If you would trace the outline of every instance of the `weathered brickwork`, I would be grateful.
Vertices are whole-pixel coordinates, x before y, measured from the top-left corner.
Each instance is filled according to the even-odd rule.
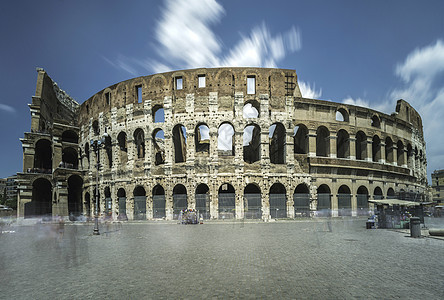
[[[135,78],[107,87],[79,105],[53,83],[44,70],[38,69],[37,89],[31,105],[32,122],[31,129],[22,140],[24,153],[24,169],[20,176],[19,216],[38,214],[66,215],[93,214],[97,171],[97,155],[91,142],[105,137],[99,151],[100,170],[98,174],[100,207],[101,214],[134,219],[177,218],[180,210],[185,207],[198,209],[204,218],[290,218],[307,215],[316,211],[333,215],[367,213],[369,198],[406,197],[422,200],[426,187],[426,159],[421,117],[405,100],[398,100],[395,113],[388,115],[371,109],[327,101],[302,98],[294,70],[254,68],[216,68],[177,71]]]

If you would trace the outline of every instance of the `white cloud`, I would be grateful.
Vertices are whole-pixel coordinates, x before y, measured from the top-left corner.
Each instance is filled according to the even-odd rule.
[[[312,88],[310,84],[311,83],[306,83],[302,81],[298,81],[298,83],[302,96],[302,97],[312,99],[318,99],[322,94],[322,89],[316,90],[316,87],[314,83]]]
[[[437,137],[444,131],[444,124],[443,120],[444,112],[444,83],[441,79],[444,74],[444,43],[440,39],[434,44],[417,49],[408,55],[404,62],[400,64],[396,67],[396,74],[404,81],[404,86],[391,91],[390,96],[393,99],[403,99],[409,102],[420,114],[422,118],[425,137],[427,142],[427,156],[429,173],[435,169],[440,169],[444,168],[442,162],[442,150],[444,146],[443,140]]]
[[[361,98],[357,98],[355,99],[349,96],[348,97],[344,99],[341,101],[342,103],[352,105],[364,107],[372,109],[383,112],[389,114],[394,111],[395,105],[395,104],[389,101],[385,101],[381,103],[375,103],[369,104],[371,103],[367,100]]]
[[[15,113],[16,111],[14,107],[4,104],[1,104],[0,102],[0,110],[4,111],[8,113]]]

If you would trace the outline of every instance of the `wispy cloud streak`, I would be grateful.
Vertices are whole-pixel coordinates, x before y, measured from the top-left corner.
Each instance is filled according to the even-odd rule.
[[[5,112],[14,114],[16,111],[14,107],[4,104],[0,104],[0,110]]]

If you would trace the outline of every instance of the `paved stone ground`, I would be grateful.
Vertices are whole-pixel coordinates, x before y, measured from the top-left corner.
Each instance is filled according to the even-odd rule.
[[[101,236],[92,236],[93,224],[66,225],[64,235],[59,234],[54,225],[10,226],[0,237],[0,299],[129,299],[228,298],[255,299],[259,298],[290,299],[388,299],[396,298],[415,299],[444,299],[444,241],[430,238],[411,238],[403,233],[383,229],[365,230],[365,219],[316,219],[304,221],[283,221],[271,223],[211,222],[201,225],[179,225],[174,223],[150,222],[101,225]]]

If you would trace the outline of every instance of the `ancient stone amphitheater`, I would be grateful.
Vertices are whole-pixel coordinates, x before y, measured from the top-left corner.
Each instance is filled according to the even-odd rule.
[[[396,198],[420,201],[424,196],[426,188],[426,159],[421,117],[406,101],[398,99],[395,112],[390,115],[367,108],[328,101],[303,98],[299,89],[296,72],[288,69],[246,68],[204,68],[164,73],[130,79],[105,88],[80,105],[54,83],[43,69],[38,69],[37,89],[30,105],[32,121],[30,132],[26,132],[23,139],[23,172],[18,173],[19,189],[19,217],[55,215],[76,217],[80,215],[93,216],[97,193],[100,214],[122,219],[176,219],[184,208],[196,209],[203,218],[236,219],[251,218],[258,219],[303,217],[315,214],[337,216],[367,214],[369,209],[368,199]]]

